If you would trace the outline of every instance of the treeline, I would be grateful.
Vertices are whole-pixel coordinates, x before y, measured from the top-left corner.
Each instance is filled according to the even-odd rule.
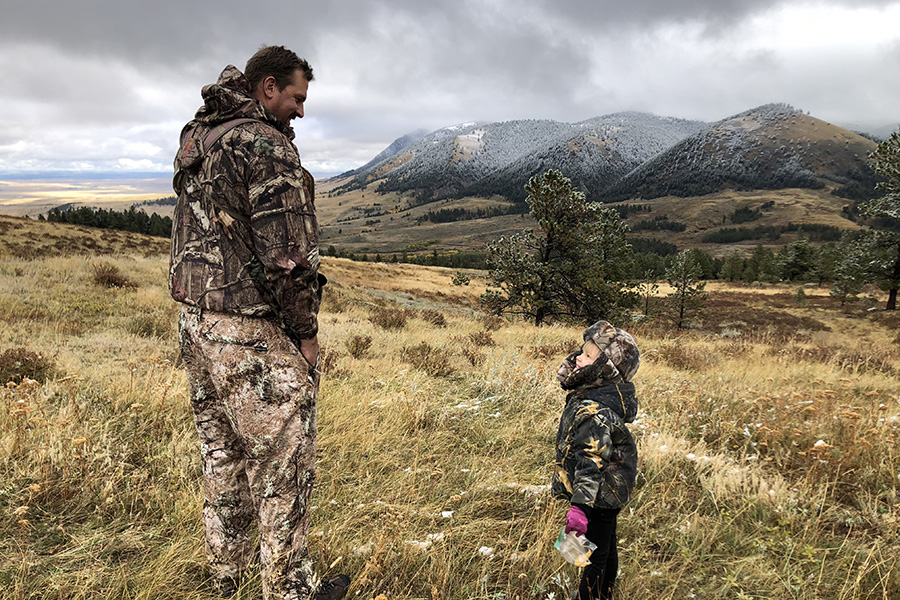
[[[664,230],[676,232],[684,232],[687,228],[687,224],[675,221],[669,221],[667,215],[655,217],[649,220],[640,221],[631,226],[631,231],[660,231]]]
[[[800,232],[810,240],[822,242],[840,240],[845,230],[833,226],[818,224],[803,224],[789,223],[783,226],[764,226],[733,228],[725,228],[704,234],[700,242],[707,243],[729,244],[749,240],[761,240],[776,241],[785,233]]]
[[[160,198],[153,200],[148,200],[144,201],[134,204],[135,207],[146,206],[175,206],[178,200],[177,196],[169,196],[167,197]]]
[[[846,270],[846,257],[855,243],[855,238],[847,233],[840,241],[831,241],[813,245],[808,238],[802,236],[776,250],[758,244],[749,256],[742,256],[735,252],[726,258],[714,257],[698,247],[687,251],[693,263],[699,266],[699,278],[706,280],[719,280],[768,283],[783,282],[813,282],[820,285],[845,279],[842,269]],[[652,240],[631,239],[630,243],[634,252],[634,262],[630,276],[635,280],[662,279],[678,257],[678,250],[674,245]]]
[[[620,218],[623,219],[627,218],[629,214],[637,214],[647,212],[647,213],[651,212],[652,208],[651,204],[640,204],[619,203],[608,205],[606,206],[613,209],[618,213]]]
[[[494,217],[512,214],[527,214],[529,210],[528,205],[524,201],[503,206],[475,209],[455,208],[431,210],[416,219],[417,223],[427,222],[444,223]],[[619,203],[608,207],[615,210],[623,219],[632,214],[651,213],[652,207],[648,204],[633,204]],[[675,231],[684,231],[687,226],[674,222],[655,225],[643,226],[639,223],[632,229],[638,231],[642,228],[646,230],[658,230],[665,229]],[[653,221],[663,221],[668,217],[656,217]]]
[[[759,209],[752,209],[748,207],[742,207],[737,209],[730,215],[730,219],[733,224],[739,224],[754,221],[760,219],[762,216],[762,211]]]
[[[454,268],[486,269],[487,254],[482,251],[471,251],[465,252],[432,250],[423,252],[419,249],[385,253],[356,253],[337,248],[333,244],[321,250],[323,255],[331,256],[365,262],[403,263]],[[661,278],[679,250],[676,245],[658,240],[636,237],[629,240],[635,260],[629,273],[630,278],[638,279],[650,273]],[[721,266],[721,261],[713,258],[704,252],[697,250],[704,256],[697,258],[705,267],[704,273],[709,273],[709,278],[713,278]]]
[[[54,208],[49,211],[46,217],[39,215],[38,220],[106,229],[118,230],[149,235],[159,237],[170,237],[172,229],[172,219],[167,216],[161,216],[155,213],[149,215],[143,210],[139,210],[132,207],[124,211],[90,207],[79,207],[75,208]]]
[[[430,252],[412,252],[407,250],[389,253],[356,253],[336,248],[333,244],[324,249],[319,249],[324,256],[330,256],[364,262],[389,263],[401,263],[454,268],[461,268],[482,269],[486,268],[486,253],[482,251],[453,252],[440,252],[435,249]]]
[[[417,218],[417,223],[428,221],[436,223],[445,223],[495,217],[510,214],[520,214],[529,212],[527,206],[519,205],[510,205],[506,206],[498,206],[490,208],[482,208],[473,210],[461,208],[441,209],[436,211],[432,210]]]
[[[838,278],[837,270],[849,239],[813,245],[807,237],[801,237],[777,250],[758,245],[749,256],[740,256],[736,252],[726,258],[714,257],[700,248],[686,250],[692,260],[699,268],[698,276],[704,280],[726,280],[732,282],[814,282],[820,285]],[[341,250],[332,245],[322,251],[323,255],[372,262],[400,263],[457,268],[486,269],[486,253],[480,251],[458,252],[445,252],[434,249],[430,251],[404,251],[389,253],[356,253]],[[658,240],[634,237],[628,240],[632,250],[633,262],[627,276],[633,280],[663,280],[678,258],[679,249],[676,245]]]
[[[842,250],[842,243],[828,242],[814,247],[806,238],[802,237],[790,244],[783,246],[777,251],[758,245],[749,257],[743,257],[735,253],[721,261],[715,278],[729,281],[760,282],[814,282],[820,284],[836,280],[836,272]]]

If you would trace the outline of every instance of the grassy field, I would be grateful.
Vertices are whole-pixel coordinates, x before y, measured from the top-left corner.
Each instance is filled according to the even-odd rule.
[[[841,307],[824,291],[809,287],[800,299],[793,288],[712,287],[707,313],[690,332],[672,331],[661,318],[632,325],[644,361],[635,379],[641,403],[639,420],[631,426],[639,442],[641,472],[634,500],[620,516],[620,598],[899,599],[900,595],[900,450],[900,340],[897,315],[880,311],[874,301]],[[566,509],[548,497],[555,428],[564,397],[552,374],[580,338],[581,327],[542,327],[487,317],[478,312],[476,299],[485,282],[475,275],[470,286],[452,286],[450,270],[402,265],[379,265],[327,258],[322,269],[330,278],[320,322],[325,361],[319,416],[319,469],[310,546],[323,575],[346,572],[354,579],[349,599],[562,599],[578,575],[552,549]],[[26,257],[5,251],[0,263],[0,370],[26,365],[35,380],[17,379],[0,390],[0,599],[215,599],[206,579],[200,520],[199,455],[175,339],[176,308],[165,290],[166,256],[138,250],[101,256],[59,256],[52,246]],[[259,598],[259,580],[251,575],[235,598]]]

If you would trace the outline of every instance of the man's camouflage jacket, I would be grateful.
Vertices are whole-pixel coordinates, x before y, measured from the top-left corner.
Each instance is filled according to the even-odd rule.
[[[215,83],[202,88],[203,105],[183,131],[182,144],[175,161],[175,190],[179,197],[174,215],[169,280],[171,295],[179,302],[214,311],[274,319],[295,342],[317,335],[317,316],[324,278],[319,275],[318,230],[314,204],[314,181],[310,173],[302,167],[291,127],[277,120],[271,112],[251,96],[249,82],[236,67],[228,66]],[[195,142],[211,129],[239,118],[254,120],[234,126],[204,149]]]

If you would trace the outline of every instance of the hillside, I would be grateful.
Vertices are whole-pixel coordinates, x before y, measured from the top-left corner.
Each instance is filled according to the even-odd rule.
[[[768,231],[793,225],[805,225],[807,233],[813,228],[824,227],[836,231],[860,229],[841,210],[849,201],[832,194],[828,188],[814,189],[793,188],[781,190],[737,191],[729,190],[697,197],[666,196],[648,201],[621,203],[615,206],[642,207],[641,211],[628,214],[626,220],[634,230],[630,236],[663,241],[684,248],[698,247],[715,256],[724,257],[735,251],[747,255],[756,245],[779,246],[793,241],[798,235],[796,230],[775,236],[766,233],[735,243],[704,242],[704,237],[724,230],[737,228]],[[333,246],[346,252],[387,254],[408,251],[460,251],[483,250],[485,242],[537,225],[528,215],[515,213],[485,218],[468,218],[447,222],[435,222],[425,219],[430,212],[451,211],[474,214],[479,211],[502,210],[516,211],[516,206],[501,197],[448,199],[422,206],[409,206],[405,197],[395,193],[380,196],[369,189],[358,190],[334,197],[328,197],[327,186],[323,186],[324,191],[318,201],[320,216],[321,242],[324,247]],[[751,213],[753,221],[735,223],[733,219],[742,212]]]
[[[828,188],[844,198],[859,198],[874,187],[875,177],[866,159],[876,146],[871,140],[783,105],[767,105],[740,114],[717,123],[673,145],[607,188],[605,194],[609,201],[658,198],[664,196],[694,197],[730,189],[739,191],[795,188],[816,189]]]
[[[32,258],[39,256],[63,256],[75,254],[114,255],[148,255],[167,254],[169,250],[169,241],[164,238],[113,230],[39,221],[25,218],[0,215],[0,257]]]

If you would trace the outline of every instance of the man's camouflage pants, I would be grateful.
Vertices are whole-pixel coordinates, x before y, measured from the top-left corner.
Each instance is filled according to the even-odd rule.
[[[317,394],[320,377],[280,328],[264,319],[212,312],[184,306],[179,319],[180,344],[188,380],[192,406],[200,441],[205,501],[203,511],[207,552],[214,578],[224,587],[238,580],[255,555],[247,532],[255,516],[258,520],[260,544],[259,558],[265,600],[293,600],[307,595],[314,582],[313,566],[306,547],[309,525],[308,504],[314,480]]]

